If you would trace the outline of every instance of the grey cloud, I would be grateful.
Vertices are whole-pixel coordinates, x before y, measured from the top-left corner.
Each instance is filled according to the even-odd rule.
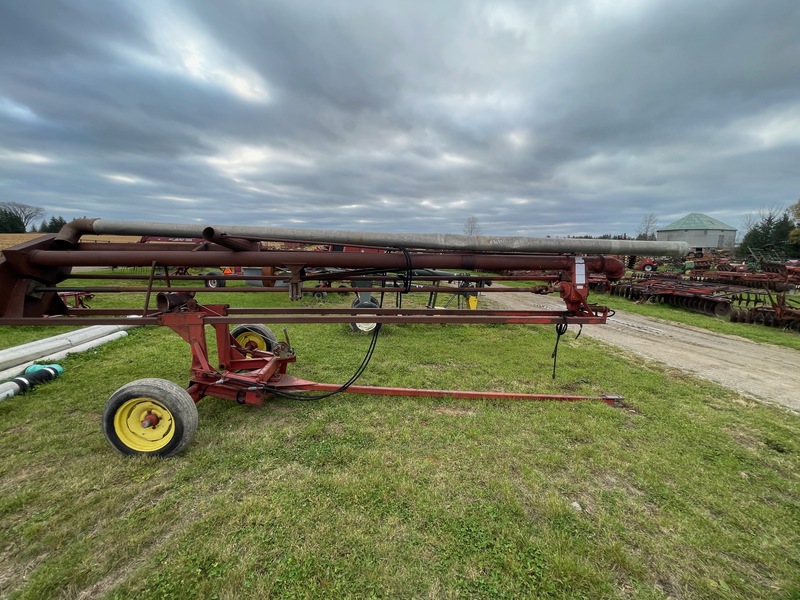
[[[743,215],[765,205],[795,202],[799,175],[795,159],[800,138],[800,12],[792,0],[624,3],[576,2],[253,2],[93,3],[88,2],[6,3],[0,10],[0,192],[4,199],[43,206],[52,214],[180,221],[196,220],[324,227],[459,232],[468,216],[477,215],[485,233],[544,235],[634,233],[644,214],[654,212],[666,223],[688,212],[707,212],[737,227]],[[260,79],[265,97],[252,100],[234,88],[251,76]],[[32,163],[31,154],[51,160]]]

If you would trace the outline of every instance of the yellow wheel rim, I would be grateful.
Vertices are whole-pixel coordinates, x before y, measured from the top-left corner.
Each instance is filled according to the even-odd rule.
[[[240,346],[247,349],[249,344],[251,350],[253,349],[261,351],[267,351],[267,345],[262,335],[254,332],[247,331],[237,335],[235,339]]]
[[[149,398],[135,398],[125,402],[116,412],[114,416],[114,429],[117,436],[124,445],[138,452],[153,452],[165,447],[172,439],[175,433],[174,418],[171,412],[163,405]],[[145,428],[142,424],[145,420],[154,420],[151,415],[157,417],[158,422]]]

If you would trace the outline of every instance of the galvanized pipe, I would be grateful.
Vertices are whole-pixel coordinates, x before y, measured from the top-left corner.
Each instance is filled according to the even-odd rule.
[[[437,250],[480,252],[599,254],[667,256],[683,256],[689,252],[689,245],[685,242],[669,242],[626,240],[476,236],[448,234],[391,233],[266,227],[162,223],[139,221],[122,221],[99,219],[80,219],[67,224],[55,239],[68,244],[75,244],[82,234],[109,235],[145,235],[152,236],[202,238],[205,229],[208,235],[224,234],[232,237],[268,240],[287,240],[323,244],[413,248]]]

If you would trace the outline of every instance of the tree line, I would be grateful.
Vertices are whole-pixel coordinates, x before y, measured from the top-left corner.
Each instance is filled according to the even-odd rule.
[[[777,253],[788,258],[800,258],[800,200],[787,209],[773,208],[763,208],[755,215],[751,215],[744,223],[746,231],[738,247],[737,255],[744,257],[748,256],[751,248],[755,249],[772,248]]]
[[[48,220],[44,218],[45,212],[43,208],[15,202],[1,202],[0,207],[0,233],[23,233],[27,232],[50,233],[57,233],[66,224],[66,220],[60,216],[53,216]],[[39,225],[34,224],[40,219],[42,219]]]

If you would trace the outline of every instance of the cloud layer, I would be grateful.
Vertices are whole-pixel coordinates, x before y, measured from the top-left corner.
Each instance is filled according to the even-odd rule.
[[[800,7],[795,0],[732,0],[455,1],[376,3],[347,0],[329,2],[186,1],[182,2],[11,2],[0,7],[0,200],[41,206],[54,216],[323,228],[459,233],[469,216],[476,216],[483,234],[545,236],[636,232],[645,214],[656,213],[661,227],[690,212],[703,212],[735,227],[760,207],[792,204],[800,195]]]

